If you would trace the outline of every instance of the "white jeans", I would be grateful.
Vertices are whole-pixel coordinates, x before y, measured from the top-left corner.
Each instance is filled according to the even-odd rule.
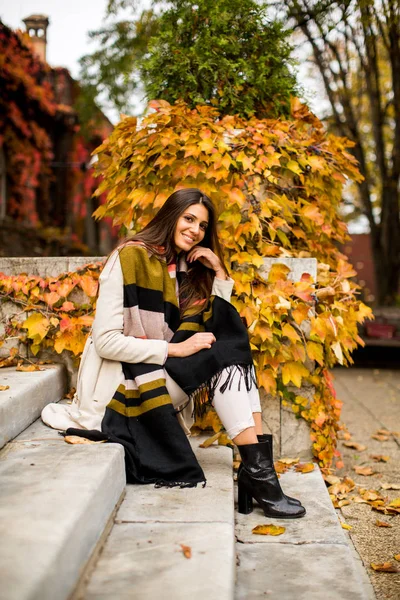
[[[232,439],[247,428],[256,426],[255,425],[252,413],[261,412],[260,398],[258,390],[254,384],[248,392],[243,380],[240,383],[240,372],[237,370],[232,377],[230,384],[224,392],[221,392],[218,385],[214,396],[213,405],[229,437]],[[166,386],[175,407],[181,406],[187,400],[187,396],[183,390],[166,373]],[[225,379],[223,372],[222,381]]]

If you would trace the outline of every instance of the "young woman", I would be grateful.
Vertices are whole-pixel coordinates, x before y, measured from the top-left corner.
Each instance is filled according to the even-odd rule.
[[[233,284],[224,265],[217,235],[215,210],[210,199],[198,189],[190,188],[174,192],[149,224],[139,233],[111,254],[100,276],[100,287],[92,333],[85,347],[78,375],[77,394],[71,406],[52,404],[43,409],[42,418],[46,424],[69,433],[123,444],[125,448],[127,478],[129,482],[154,483],[158,486],[193,486],[205,481],[204,474],[193,453],[187,437],[193,414],[199,414],[204,410],[206,397],[211,401],[228,434],[239,449],[242,461],[238,476],[239,511],[246,514],[252,511],[253,498],[261,505],[267,517],[296,518],[305,515],[305,509],[298,500],[286,496],[281,489],[273,464],[272,436],[262,434],[261,408],[246,328],[230,301]]]

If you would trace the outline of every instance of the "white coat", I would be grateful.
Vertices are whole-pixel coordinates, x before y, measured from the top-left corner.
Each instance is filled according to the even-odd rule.
[[[142,339],[123,335],[123,276],[118,251],[111,255],[100,276],[100,289],[92,331],[85,345],[78,372],[77,389],[72,405],[50,403],[43,410],[41,416],[44,423],[55,429],[65,430],[69,427],[100,430],[106,406],[112,398],[115,391],[124,378],[120,361],[131,363],[148,363],[164,365],[168,351],[168,343],[162,340]],[[234,281],[214,278],[212,293],[230,301]],[[185,393],[168,375],[165,370],[167,388],[175,406],[183,404],[187,398]],[[189,406],[187,412],[182,414],[184,419],[190,415],[191,410]]]

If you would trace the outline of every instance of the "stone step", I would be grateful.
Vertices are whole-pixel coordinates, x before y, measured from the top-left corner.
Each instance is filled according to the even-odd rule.
[[[66,375],[65,366],[58,364],[42,366],[40,371],[26,372],[18,372],[15,367],[1,368],[0,373],[0,385],[9,385],[9,389],[0,392],[0,448],[23,431],[39,417],[43,407],[52,402],[56,402],[62,398],[66,389]]]
[[[234,529],[234,498],[232,468],[232,449],[215,445],[204,449],[198,447],[203,438],[191,438],[192,445],[207,477],[207,486],[189,489],[167,488],[156,489],[152,486],[127,486],[126,495],[117,513],[114,525],[86,587],[77,591],[74,597],[86,600],[99,600],[113,598],[117,600],[150,600],[161,597],[166,597],[172,600],[215,598],[219,600],[232,600],[234,592],[235,566]],[[181,545],[190,547],[191,557],[186,559]]]
[[[68,445],[56,431],[46,427],[38,420],[29,427],[13,441],[7,444],[0,454],[0,600],[66,600],[74,589],[84,568],[125,489],[124,455],[122,445],[112,444]],[[54,389],[59,380],[53,376],[60,371],[55,370],[49,384],[54,401]],[[50,369],[46,369],[47,374],[52,374]],[[37,373],[22,374],[31,376]]]
[[[280,476],[280,481],[283,489],[290,496],[300,499],[307,510],[306,517],[292,520],[266,518],[259,506],[255,502],[253,514],[241,515],[236,512],[236,526],[238,565],[235,600],[255,600],[262,597],[279,598],[290,600],[373,600],[375,596],[367,574],[357,558],[339,521],[320,471],[316,465],[312,473],[302,474],[291,470]],[[280,536],[267,536],[252,534],[252,529],[257,525],[270,523],[285,527],[286,531]]]

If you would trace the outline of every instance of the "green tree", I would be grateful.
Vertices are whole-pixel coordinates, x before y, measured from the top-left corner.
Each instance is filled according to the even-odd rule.
[[[132,3],[121,0],[111,0],[108,7],[108,19],[117,17],[120,10],[132,8],[132,20],[115,20],[90,36],[100,42],[101,49],[82,58],[82,78],[95,96],[106,98],[121,110],[129,110],[129,98],[142,85],[147,99],[162,99],[172,102],[183,98],[189,105],[204,104],[218,105],[219,113],[264,116],[289,115],[290,97],[296,90],[296,81],[291,69],[291,48],[281,23],[268,21],[266,7],[251,0],[175,0],[156,12],[160,2],[154,1],[152,9],[137,14]]]
[[[313,60],[320,73],[331,108],[331,115],[328,122],[333,131],[354,141],[353,153],[359,163],[364,180],[358,184],[360,206],[369,223],[378,289],[378,299],[381,304],[390,304],[396,301],[400,280],[400,41],[400,14],[398,1],[390,0],[340,0],[333,2],[325,0],[278,0],[275,4],[286,9],[288,18],[292,19],[294,29],[301,31],[310,44]]]

